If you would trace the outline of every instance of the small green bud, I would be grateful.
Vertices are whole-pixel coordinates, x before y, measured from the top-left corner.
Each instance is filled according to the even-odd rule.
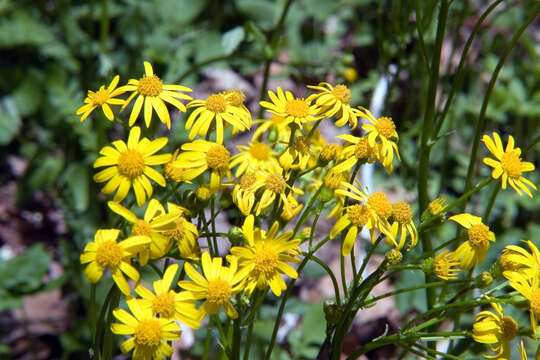
[[[245,240],[244,236],[241,229],[236,226],[234,226],[229,229],[227,236],[233,246],[242,246]]]
[[[325,185],[323,185],[323,186],[320,193],[320,200],[325,203],[331,200],[334,196],[334,190],[330,188]]]
[[[389,264],[393,265],[397,265],[398,264],[402,261],[403,257],[402,253],[398,249],[392,248],[394,249],[390,249],[385,255],[386,258]]]
[[[493,283],[493,277],[490,272],[485,271],[478,275],[475,280],[477,288],[485,288],[489,286]]]
[[[500,281],[504,279],[503,274],[503,272],[504,270],[499,261],[496,261],[492,264],[491,269],[491,273],[493,278]]]
[[[325,318],[328,324],[337,324],[343,313],[343,309],[342,306],[337,305],[333,300],[326,300],[324,303],[323,307],[325,315]]]
[[[433,274],[434,270],[434,258],[430,257],[426,259],[425,259],[422,265],[422,271],[427,274]]]

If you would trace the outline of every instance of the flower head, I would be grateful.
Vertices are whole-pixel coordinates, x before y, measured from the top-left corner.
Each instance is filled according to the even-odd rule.
[[[117,240],[120,230],[116,229],[100,229],[95,233],[94,242],[87,243],[80,257],[81,264],[88,264],[85,269],[84,273],[89,282],[93,284],[98,282],[102,275],[105,269],[108,269],[113,279],[121,291],[126,295],[130,295],[130,288],[123,274],[125,274],[135,281],[139,281],[139,272],[131,265],[130,260],[138,252],[145,247],[152,241],[148,236],[133,236],[117,243]]]
[[[233,97],[233,93],[217,93],[211,95],[205,100],[194,99],[188,104],[188,108],[196,108],[189,116],[185,126],[185,130],[190,130],[189,135],[190,140],[194,139],[196,135],[203,136],[207,134],[215,118],[216,143],[223,144],[224,121],[232,126],[233,129],[242,131],[249,130],[251,126],[251,116],[248,110],[234,105],[228,100]]]
[[[521,160],[521,149],[517,147],[514,148],[514,138],[510,135],[505,149],[503,146],[500,137],[496,132],[493,132],[493,140],[488,135],[484,135],[482,139],[488,149],[496,159],[486,157],[482,160],[485,164],[493,168],[492,176],[495,180],[501,177],[502,182],[501,187],[505,190],[508,182],[516,191],[521,196],[523,190],[529,197],[533,197],[529,187],[536,190],[536,186],[521,175],[525,172],[533,171],[535,168],[531,162],[525,162]]]
[[[484,355],[489,358],[495,358],[501,360],[508,360],[510,357],[510,341],[514,339],[518,330],[518,326],[516,322],[512,317],[504,315],[500,304],[496,303],[491,303],[491,305],[495,311],[495,313],[488,311],[481,311],[476,317],[475,322],[473,325],[473,339],[477,342],[487,344],[492,344],[491,349],[497,354],[493,355]]]
[[[394,238],[397,240],[398,236],[400,239],[397,248],[401,250],[403,247],[409,234],[412,240],[409,245],[408,250],[410,250],[417,245],[418,241],[418,233],[414,223],[412,219],[413,213],[411,206],[405,202],[401,201],[396,203],[392,204],[392,211],[394,222],[392,223],[391,230]]]
[[[456,259],[460,260],[460,269],[468,270],[479,263],[483,262],[490,247],[490,242],[495,241],[495,236],[483,222],[480,217],[475,216],[468,214],[459,214],[451,217],[448,219],[456,222],[467,229],[468,240],[461,244],[454,252]]]
[[[283,91],[279,86],[276,93],[270,90],[267,92],[272,102],[265,101],[261,101],[260,105],[265,108],[271,113],[284,118],[286,124],[295,123],[299,128],[303,129],[303,124],[312,122],[321,118],[318,115],[318,108],[312,104],[313,99],[311,98],[304,99],[295,97],[290,91]]]
[[[113,314],[120,323],[115,323],[111,324],[111,329],[113,333],[121,335],[131,335],[131,337],[123,342],[120,347],[122,353],[126,353],[134,349],[132,359],[151,360],[156,360],[161,359],[165,356],[170,357],[173,352],[173,348],[166,342],[177,340],[180,336],[180,326],[174,322],[174,318],[156,317],[152,314],[152,310],[144,306],[140,299],[131,298],[126,301],[131,313],[119,308],[113,310]]]
[[[174,223],[175,227],[162,233],[170,241],[178,245],[180,256],[185,259],[199,260],[200,256],[200,248],[197,240],[199,235],[199,233],[196,226],[186,219],[185,214],[189,215],[187,210],[175,204],[169,202],[167,205],[170,215],[178,215]]]
[[[339,127],[343,126],[348,123],[352,130],[353,129],[357,128],[359,112],[358,110],[350,106],[351,96],[351,91],[346,85],[340,84],[333,86],[325,81],[316,86],[308,86],[308,88],[321,91],[312,97],[320,108],[319,113],[329,118],[335,116],[336,120],[335,125]]]
[[[146,236],[151,238],[151,243],[139,252],[139,261],[142,266],[146,265],[149,259],[156,259],[162,257],[169,251],[172,246],[172,242],[164,235],[164,232],[173,229],[175,225],[175,221],[180,214],[167,214],[157,199],[150,199],[143,218],[140,219],[132,212],[118,203],[111,201],[107,203],[111,210],[125,219],[132,224],[131,233],[132,236]]]
[[[230,250],[231,254],[238,257],[240,266],[249,269],[249,274],[246,280],[245,292],[249,294],[257,287],[262,290],[268,285],[276,296],[280,296],[282,291],[286,289],[286,285],[280,274],[285,274],[293,278],[297,278],[298,274],[287,262],[297,263],[301,261],[298,258],[300,251],[299,247],[300,239],[291,240],[292,235],[292,231],[288,231],[276,237],[279,225],[276,221],[267,233],[263,230],[254,226],[254,219],[253,215],[249,215],[245,220],[242,228],[242,232],[248,243],[241,247],[234,247]]]
[[[279,164],[275,156],[277,153],[273,151],[269,146],[262,142],[252,142],[247,145],[249,146],[242,145],[236,146],[240,152],[232,157],[230,163],[231,168],[238,166],[235,173],[235,176],[240,176],[248,170],[254,171],[260,169],[271,171],[279,168]]]
[[[111,144],[115,147],[106,146],[100,150],[101,156],[94,163],[94,168],[103,167],[107,168],[95,174],[93,180],[99,183],[108,182],[102,189],[102,193],[109,194],[116,191],[113,201],[122,201],[127,195],[131,187],[133,187],[138,206],[142,206],[146,201],[146,199],[152,196],[152,186],[147,178],[152,179],[161,186],[166,186],[165,178],[151,166],[167,163],[172,158],[170,154],[153,155],[167,144],[168,139],[163,137],[152,141],[146,138],[139,141],[141,132],[139,127],[135,126],[130,131],[127,144],[121,140],[115,141]]]
[[[161,318],[174,319],[178,320],[194,329],[198,329],[200,325],[200,313],[196,310],[194,300],[192,294],[188,292],[184,292],[178,293],[171,289],[172,284],[178,269],[178,264],[173,264],[168,266],[163,275],[162,279],[153,282],[153,292],[140,284],[135,288],[135,292],[142,298],[140,301],[141,307],[150,309],[153,314]]]
[[[185,270],[191,281],[179,281],[178,285],[182,288],[191,292],[196,300],[205,300],[200,309],[202,318],[207,314],[215,315],[219,313],[221,307],[224,307],[228,316],[234,319],[238,317],[238,313],[230,301],[230,298],[243,290],[243,281],[250,269],[244,268],[238,271],[238,260],[235,256],[230,256],[226,259],[231,263],[229,267],[222,266],[222,257],[211,258],[208,252],[204,252],[201,257],[202,269],[202,274],[196,271],[190,263],[185,263]]]
[[[256,174],[256,181],[252,186],[253,191],[257,191],[259,189],[264,189],[259,202],[256,207],[255,212],[257,216],[265,209],[271,205],[277,198],[279,202],[283,202],[283,208],[292,212],[293,204],[289,200],[289,198],[286,193],[286,189],[288,189],[295,194],[302,194],[303,192],[301,189],[290,186],[287,182],[289,175],[285,175],[283,169],[279,168],[273,171],[258,171]]]
[[[156,112],[161,122],[167,125],[170,130],[170,117],[169,112],[165,103],[166,102],[174,106],[181,112],[186,112],[186,106],[177,99],[191,100],[191,96],[177,91],[192,92],[190,88],[180,85],[164,85],[161,79],[154,74],[152,66],[149,62],[144,61],[145,75],[139,79],[130,79],[127,85],[120,88],[124,90],[132,92],[122,107],[121,111],[137,96],[129,118],[129,126],[133,126],[144,106],[144,119],[147,127],[149,127],[151,122],[153,109]]]
[[[434,271],[435,275],[441,279],[446,280],[451,280],[457,278],[457,274],[460,270],[453,267],[459,265],[459,261],[454,260],[454,254],[449,252],[449,250],[446,250],[441,253],[435,257],[434,262]]]
[[[125,90],[121,88],[115,89],[119,81],[119,77],[117,74],[111,82],[108,87],[102,86],[95,92],[89,90],[87,96],[84,100],[85,105],[81,106],[76,112],[77,115],[81,115],[80,122],[84,121],[96,108],[100,107],[107,118],[112,121],[114,120],[114,115],[111,109],[110,105],[120,105],[124,104],[124,100],[115,98],[125,92]]]

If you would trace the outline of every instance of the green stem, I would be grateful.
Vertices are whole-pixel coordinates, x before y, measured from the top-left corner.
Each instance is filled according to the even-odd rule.
[[[211,332],[213,319],[212,315],[209,319],[209,322],[207,326],[205,339],[204,346],[203,355],[202,359],[205,360],[207,360],[209,355],[210,344],[211,336]]]
[[[317,257],[311,254],[311,258],[325,270],[331,279],[334,288],[336,300],[337,305],[341,305],[341,301],[338,284],[337,280],[335,276],[332,271],[327,264]],[[304,252],[303,254],[306,256],[309,254]]]
[[[91,339],[95,339],[96,329],[96,284],[91,284],[90,293],[89,315],[90,319]],[[94,348],[94,353],[98,352],[96,348]]]
[[[212,315],[213,318],[214,316],[214,323],[215,323],[220,335],[221,342],[226,353],[228,358],[232,359],[231,355],[230,346],[229,348],[228,338],[226,334],[223,329],[221,322],[218,315]]]
[[[214,196],[212,196],[211,199],[211,204],[210,208],[211,214],[212,219],[211,220],[212,234],[216,234],[216,227],[215,223],[216,219],[215,210],[215,203]],[[219,249],[216,235],[214,235],[213,237],[214,247],[214,251],[217,257],[218,255],[219,257]]]
[[[266,295],[268,292],[268,286],[263,293],[255,289],[255,305],[252,309],[248,319],[248,328],[245,346],[243,360],[249,360],[249,356],[251,344],[253,329],[254,324],[255,320],[255,316],[257,315]]]
[[[418,34],[418,43],[424,64],[425,64],[428,75],[429,74],[431,73],[430,67],[426,50],[425,48],[424,35],[421,20],[422,22],[420,4],[420,0],[416,0],[415,4],[416,6],[415,10],[416,20],[416,27]]]
[[[119,289],[115,285],[111,300],[106,323],[105,324],[104,334],[103,357],[104,360],[112,360],[113,356],[113,346],[115,337],[112,333],[110,326],[112,322],[114,317],[113,315],[113,311],[118,305],[120,297],[120,293]]]
[[[481,136],[484,128],[486,117],[485,117],[490,98],[498,78],[500,72],[507,58],[519,39],[531,22],[533,22],[540,12],[540,7],[537,7],[519,29],[508,44],[505,49],[492,75],[486,91],[480,112],[476,124],[474,136],[465,185],[464,192],[468,191],[471,185],[473,175],[476,162],[477,154]],[[466,202],[460,210],[465,211],[466,207]]]

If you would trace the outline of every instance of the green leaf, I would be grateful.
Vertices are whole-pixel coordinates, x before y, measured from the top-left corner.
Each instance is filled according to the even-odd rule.
[[[21,117],[26,117],[36,112],[42,104],[43,96],[43,89],[41,85],[42,77],[35,69],[31,69],[23,80],[13,93],[14,100]]]
[[[64,165],[64,161],[61,158],[48,155],[44,159],[42,156],[35,164],[36,168],[31,174],[28,183],[32,190],[35,190],[43,187],[47,187],[52,186],[55,182],[58,176]]]
[[[78,164],[73,164],[63,173],[62,180],[67,184],[68,188],[72,195],[71,199],[74,209],[78,212],[83,212],[88,208],[89,202],[89,183],[90,185],[89,167],[83,164],[77,163]]]
[[[15,136],[19,133],[21,126],[21,120],[19,112],[17,108],[16,102],[13,98],[9,97],[5,97],[0,100],[0,145],[6,145],[10,143]]]
[[[7,310],[18,308],[22,306],[22,297],[11,294],[7,291],[4,289],[0,287],[0,312],[3,312]],[[0,357],[1,355],[1,350],[0,352]]]
[[[46,272],[50,263],[52,256],[45,251],[43,244],[39,243],[29,248],[22,254],[9,260],[0,263],[0,287],[13,294],[30,294],[38,290],[42,284],[42,279]]]
[[[221,40],[223,49],[224,49],[226,55],[232,54],[238,47],[240,43],[244,40],[245,36],[245,32],[242,26],[238,26],[224,33]]]

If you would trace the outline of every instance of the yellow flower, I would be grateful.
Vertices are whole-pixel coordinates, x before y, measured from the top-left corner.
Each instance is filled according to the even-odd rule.
[[[335,115],[336,119],[335,125],[339,127],[343,126],[348,123],[352,130],[353,129],[357,128],[359,111],[351,107],[349,103],[351,99],[351,93],[349,88],[343,84],[339,84],[334,87],[330,83],[322,82],[317,86],[307,86],[308,88],[321,91],[320,93],[314,95],[313,98],[318,106],[321,108],[319,113],[329,118]]]
[[[366,137],[358,137],[346,134],[335,137],[347,141],[351,145],[346,145],[342,151],[342,158],[346,159],[335,166],[331,171],[336,172],[343,172],[352,169],[358,162],[362,163],[374,163],[379,157],[379,150],[380,146],[377,144],[370,146]],[[387,171],[391,172],[393,168],[393,164],[389,162]]]
[[[521,273],[517,272],[506,271],[502,274],[510,281],[509,285],[517,291],[529,301],[529,308],[531,328],[536,339],[538,320],[540,317],[540,288],[539,283],[540,281],[538,273],[532,279]]]
[[[495,241],[495,236],[483,222],[480,217],[475,216],[468,214],[459,214],[451,217],[448,219],[456,222],[468,230],[468,240],[461,244],[454,252],[456,260],[460,260],[460,268],[466,270],[470,269],[479,263],[483,262],[490,247],[490,241]]]
[[[374,148],[376,143],[380,144],[380,158],[384,165],[387,169],[392,167],[394,153],[395,152],[399,161],[400,159],[397,143],[399,137],[395,129],[395,125],[391,118],[387,117],[381,117],[377,120],[367,108],[359,107],[360,111],[359,116],[364,117],[369,123],[362,126],[363,130],[367,131],[366,135],[370,146]]]
[[[255,196],[254,185],[257,179],[255,174],[251,172],[247,172],[238,180],[234,186],[233,191],[232,197],[233,201],[241,212],[246,216],[250,213],[255,202]]]
[[[175,228],[166,231],[162,234],[167,238],[178,245],[180,256],[185,259],[199,260],[200,256],[200,248],[197,240],[199,235],[197,227],[185,218],[184,214],[188,215],[189,214],[187,210],[175,204],[169,202],[167,205],[170,215],[178,215],[175,221]]]
[[[316,105],[312,105],[312,98],[303,99],[301,98],[295,98],[293,94],[289,91],[284,92],[279,86],[277,89],[277,94],[270,90],[267,92],[272,102],[265,101],[261,101],[260,104],[262,107],[267,108],[270,113],[283,117],[287,125],[293,123],[294,123],[301,129],[303,128],[303,124],[312,122],[320,119],[321,117],[317,115],[318,113],[318,109]]]
[[[172,158],[170,154],[153,155],[167,144],[168,139],[163,137],[152,141],[146,138],[139,141],[141,131],[139,127],[133,127],[129,134],[127,144],[121,140],[115,141],[111,144],[115,147],[107,146],[103,147],[100,151],[101,156],[94,163],[94,168],[103,167],[108,167],[93,176],[94,182],[108,182],[102,189],[102,193],[109,194],[116,191],[113,201],[121,201],[126,197],[132,185],[138,205],[141,206],[146,202],[146,199],[152,196],[152,186],[147,177],[149,177],[161,186],[166,186],[165,178],[151,166],[167,163]]]
[[[147,127],[149,127],[151,122],[153,109],[154,109],[162,123],[166,124],[168,129],[170,129],[170,116],[165,102],[175,106],[180,112],[186,112],[186,106],[177,99],[192,100],[191,96],[179,92],[177,91],[192,92],[190,88],[180,85],[164,85],[161,79],[154,74],[151,63],[144,61],[145,75],[138,80],[134,79],[130,79],[127,85],[120,88],[126,91],[131,91],[132,93],[122,107],[121,111],[138,95],[133,106],[129,119],[129,126],[133,126],[142,109],[144,103],[144,119]]]
[[[135,287],[135,292],[142,298],[139,302],[142,308],[150,309],[154,315],[160,316],[161,318],[178,320],[183,323],[194,329],[200,328],[200,314],[195,307],[194,299],[192,294],[188,292],[184,292],[178,293],[170,289],[178,269],[178,264],[171,264],[165,271],[162,279],[153,282],[153,292],[140,284]]]
[[[271,171],[279,168],[279,164],[274,156],[277,155],[269,146],[261,142],[251,142],[248,146],[242,145],[236,146],[241,152],[235,155],[231,158],[230,165],[231,169],[238,165],[234,176],[240,176],[246,172],[246,170],[250,170],[254,171],[260,169]]]
[[[293,193],[289,193],[287,196],[287,201],[288,199],[289,206],[284,206],[284,207],[281,214],[281,218],[287,221],[289,221],[294,217],[299,214],[303,207],[303,204],[300,204],[292,194]]]
[[[473,339],[477,342],[487,344],[492,344],[491,349],[497,354],[493,355],[483,355],[487,358],[495,358],[499,360],[508,360],[510,357],[510,341],[513,340],[517,333],[518,329],[518,325],[512,317],[508,316],[504,316],[501,305],[496,303],[490,303],[496,313],[489,311],[481,311],[476,317],[475,322],[473,325]]]
[[[197,177],[209,168],[211,170],[210,181],[210,190],[218,190],[222,178],[226,176],[231,179],[230,163],[230,152],[226,147],[220,144],[203,140],[196,140],[190,143],[186,143],[181,146],[184,152],[180,153],[173,166],[179,168],[184,169],[184,176],[190,180]]]
[[[255,193],[258,189],[265,188],[258,203],[255,210],[255,214],[258,216],[262,211],[268,207],[278,198],[278,206],[280,201],[283,203],[283,208],[289,211],[293,211],[293,205],[289,200],[286,189],[288,189],[295,194],[303,194],[303,190],[288,185],[287,182],[289,175],[284,175],[283,169],[279,168],[279,170],[271,172],[261,171],[257,172],[256,177],[257,178],[255,182],[252,186]]]
[[[246,116],[245,117],[248,121],[247,125],[249,130],[251,128],[252,122],[251,114],[248,108],[244,104],[245,99],[246,97],[243,91],[239,89],[231,89],[225,92],[226,95],[228,95],[227,98],[228,103],[233,106],[244,112]],[[233,127],[232,132],[233,136],[238,130],[238,128]]]
[[[288,140],[290,136],[290,130],[286,121],[284,117],[272,113],[269,119],[256,120],[255,122],[260,124],[255,131],[252,138],[253,141],[258,141],[262,134],[268,134],[268,140],[273,143],[275,143],[280,139],[284,141]]]
[[[205,100],[192,100],[186,107],[195,109],[188,117],[185,127],[186,130],[190,130],[188,139],[192,140],[196,135],[203,136],[207,134],[215,118],[216,143],[223,144],[224,121],[232,126],[234,129],[242,131],[249,130],[251,126],[251,116],[248,110],[247,113],[243,108],[232,105],[228,100],[233,94],[229,93],[227,94],[212,94]]]
[[[460,270],[453,267],[459,265],[459,261],[454,260],[454,254],[449,252],[449,250],[446,250],[441,253],[435,257],[434,262],[434,272],[437,277],[444,280],[448,280],[457,279],[457,275]]]
[[[115,323],[111,324],[111,329],[113,333],[120,335],[130,335],[132,336],[121,344],[120,349],[124,354],[134,349],[132,359],[149,360],[161,360],[164,356],[169,357],[173,354],[173,348],[166,342],[178,340],[181,332],[179,325],[174,322],[174,319],[160,318],[154,317],[151,310],[143,306],[140,299],[131,298],[126,301],[131,313],[119,308],[113,310],[114,316],[122,323]]]
[[[535,277],[540,276],[540,253],[537,247],[530,241],[524,241],[522,242],[526,242],[531,250],[530,253],[521,247],[513,245],[508,245],[503,251],[501,258],[501,264],[506,273],[507,271],[512,272],[518,272],[522,274],[527,278],[532,280]]]
[[[282,168],[287,170],[292,169],[305,170],[309,167],[312,167],[316,164],[317,158],[311,148],[312,146],[310,139],[303,136],[297,136],[294,140],[293,144],[287,148],[279,158],[279,162]]]
[[[254,228],[254,219],[253,215],[249,215],[245,220],[242,228],[242,232],[248,243],[241,247],[234,247],[229,251],[232,255],[237,256],[241,267],[249,269],[249,274],[247,278],[244,291],[249,295],[256,287],[261,290],[265,289],[268,284],[275,295],[280,296],[282,291],[286,289],[286,282],[282,279],[281,274],[285,274],[294,279],[298,277],[297,273],[287,262],[299,263],[298,256],[301,252],[298,246],[301,243],[299,239],[290,240],[293,234],[291,230],[276,237],[279,226],[279,222],[275,222],[267,233],[259,228]]]
[[[170,180],[177,182],[185,182],[191,184],[191,181],[185,177],[184,170],[185,169],[179,168],[174,166],[174,162],[176,161],[179,151],[179,149],[176,149],[172,155],[171,159],[167,163],[164,168],[164,172]]]
[[[349,82],[354,82],[357,78],[358,75],[356,69],[355,69],[351,67],[348,67],[343,70],[343,75],[345,79]]]
[[[219,313],[222,306],[224,307],[226,312],[229,317],[234,319],[238,317],[238,313],[230,301],[230,298],[243,290],[243,281],[248,273],[249,269],[245,268],[238,271],[238,259],[232,255],[227,258],[231,267],[226,267],[222,266],[222,257],[211,258],[208,252],[204,252],[201,257],[202,269],[202,275],[194,269],[190,263],[185,263],[184,267],[187,274],[192,281],[178,281],[180,287],[193,293],[195,300],[199,300],[206,299],[200,309],[202,318],[207,314],[215,315]]]
[[[521,160],[521,148],[514,148],[514,138],[510,135],[505,149],[503,146],[500,137],[496,132],[493,132],[493,140],[488,135],[484,135],[482,139],[488,149],[496,158],[496,160],[488,157],[484,158],[483,162],[487,165],[493,168],[492,176],[495,180],[502,176],[502,189],[506,189],[508,182],[516,191],[521,196],[522,194],[521,189],[530,197],[533,197],[528,187],[536,190],[536,186],[531,182],[522,176],[522,172],[534,171],[535,167],[531,162],[525,162]]]
[[[436,198],[428,204],[428,208],[429,212],[433,215],[436,215],[440,213],[446,206],[446,202],[444,199],[440,198]]]
[[[397,240],[398,236],[401,238],[398,244],[397,249],[401,250],[403,247],[407,238],[407,235],[410,235],[411,241],[409,245],[408,250],[410,250],[417,245],[418,241],[418,233],[414,223],[412,220],[413,213],[410,205],[403,201],[392,204],[394,222],[392,223],[391,230],[393,237]]]
[[[125,90],[121,88],[115,89],[119,81],[119,77],[117,74],[106,89],[105,86],[101,86],[98,91],[94,92],[89,90],[87,96],[84,100],[85,105],[81,106],[76,112],[77,115],[81,115],[80,122],[84,121],[96,108],[100,107],[107,118],[112,121],[114,120],[114,115],[109,105],[123,105],[124,100],[114,98],[117,96],[125,92]]]
[[[139,261],[142,266],[146,265],[149,259],[156,259],[162,257],[169,251],[172,246],[172,242],[163,235],[165,231],[173,229],[175,225],[175,221],[180,214],[167,214],[157,199],[151,199],[148,204],[143,219],[139,219],[135,214],[118,203],[111,201],[107,203],[111,210],[125,219],[132,224],[131,233],[132,236],[146,236],[151,238],[151,243],[139,252]]]
[[[350,205],[345,208],[345,212],[330,231],[330,238],[332,239],[350,225],[352,225],[346,235],[342,245],[342,252],[343,256],[348,256],[354,244],[358,232],[358,228],[366,227],[370,232],[371,241],[375,243],[376,237],[375,229],[382,234],[397,248],[398,246],[392,233],[390,224],[388,220],[393,212],[392,205],[381,191],[369,195],[360,187],[358,190],[355,186],[345,182],[341,184],[350,190],[341,189],[335,190],[335,193],[361,202],[357,204]]]
[[[130,295],[130,288],[123,274],[124,273],[130,278],[137,282],[140,276],[138,271],[130,264],[130,258],[134,257],[136,253],[149,244],[151,239],[145,236],[132,236],[118,243],[117,240],[120,230],[116,229],[101,229],[96,232],[93,242],[88,243],[85,247],[83,252],[80,256],[80,260],[81,264],[88,264],[85,269],[84,273],[89,282],[93,284],[97,283],[101,277],[105,269],[108,269],[113,279],[121,291],[126,295]]]

